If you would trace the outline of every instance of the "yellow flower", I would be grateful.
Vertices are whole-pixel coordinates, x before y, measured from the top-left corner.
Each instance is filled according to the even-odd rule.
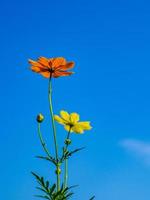
[[[81,134],[86,130],[90,130],[92,127],[91,128],[90,123],[89,121],[79,122],[80,117],[79,116],[77,113],[73,113],[69,114],[68,112],[62,110],[60,113],[60,116],[56,115],[54,115],[54,119],[59,123],[63,125],[64,125],[65,130],[72,132],[78,133]]]

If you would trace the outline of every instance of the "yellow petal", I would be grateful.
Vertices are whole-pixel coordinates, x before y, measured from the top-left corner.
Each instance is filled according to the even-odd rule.
[[[90,124],[90,122],[86,121],[84,122],[78,122],[77,124],[84,130],[90,130],[92,128]]]
[[[63,119],[57,115],[54,115],[54,120],[58,122],[59,123],[64,125],[65,124]]]
[[[71,127],[71,130],[69,125],[65,125],[64,127],[66,131],[68,131],[72,132],[73,131]]]
[[[76,113],[71,113],[70,115],[70,119],[72,123],[75,123],[79,121],[79,115]]]
[[[76,133],[82,134],[84,131],[82,127],[79,125],[77,124],[72,127],[72,131]]]
[[[70,117],[69,113],[63,110],[60,112],[60,116],[66,121],[69,122],[70,121]]]

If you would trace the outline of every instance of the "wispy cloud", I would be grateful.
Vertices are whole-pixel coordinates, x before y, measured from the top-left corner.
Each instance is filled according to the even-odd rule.
[[[141,159],[147,164],[150,165],[150,143],[134,139],[125,139],[121,141],[120,142],[119,144],[126,150],[134,155],[138,156]]]

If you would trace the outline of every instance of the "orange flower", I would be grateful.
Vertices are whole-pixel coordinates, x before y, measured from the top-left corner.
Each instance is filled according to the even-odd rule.
[[[54,77],[55,78],[62,76],[68,76],[74,73],[66,70],[70,69],[74,67],[74,62],[67,62],[65,58],[62,57],[52,58],[39,57],[37,61],[29,60],[29,63],[32,65],[31,68],[32,71],[40,74],[46,78]]]

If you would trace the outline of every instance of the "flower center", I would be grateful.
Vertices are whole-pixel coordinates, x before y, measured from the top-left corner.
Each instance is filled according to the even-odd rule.
[[[54,71],[54,68],[51,67],[49,70],[49,71],[51,74],[54,73],[55,69]]]
[[[75,124],[73,122],[68,122],[70,123],[66,124],[70,126],[71,129]]]

